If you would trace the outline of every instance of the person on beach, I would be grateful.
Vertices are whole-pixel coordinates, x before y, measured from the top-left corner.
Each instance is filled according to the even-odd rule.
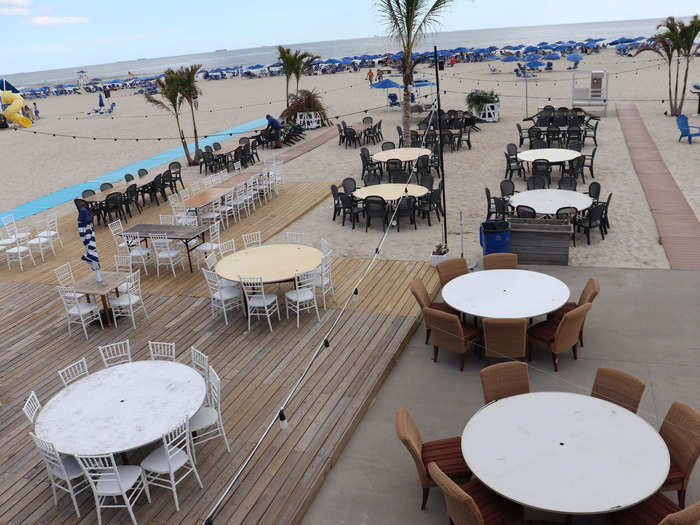
[[[98,106],[99,108],[103,108],[105,105],[103,98],[102,93],[99,93],[98,96]]]
[[[33,104],[33,111],[35,119],[35,120],[39,120],[40,119],[38,106],[37,105],[35,101]]]
[[[369,84],[372,85],[373,81],[374,74],[371,68],[370,68],[368,72],[366,77],[369,81]]]
[[[193,98],[193,105],[196,111],[197,109],[198,111],[198,97],[196,94]]]
[[[267,130],[271,131],[275,142],[274,147],[277,148],[282,148],[281,138],[281,134],[282,126],[279,121],[275,118],[268,114],[267,113],[266,118],[268,122]]]

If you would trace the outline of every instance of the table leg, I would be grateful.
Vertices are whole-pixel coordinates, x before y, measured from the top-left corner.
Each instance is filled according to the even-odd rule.
[[[108,327],[110,324],[110,319],[111,317],[107,301],[107,296],[102,294],[101,298],[102,298],[103,309],[105,313],[105,323]]]
[[[190,272],[193,273],[193,268],[191,258],[191,251],[189,247],[189,240],[185,240],[184,242],[186,249],[189,264]]]

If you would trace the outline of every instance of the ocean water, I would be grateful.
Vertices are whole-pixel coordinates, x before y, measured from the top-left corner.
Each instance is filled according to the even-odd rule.
[[[588,38],[604,38],[611,40],[622,36],[626,37],[649,36],[653,34],[660,19],[638,20],[488,29],[432,33],[422,42],[416,51],[428,51],[435,45],[439,48],[504,46],[510,44],[536,44],[541,41],[574,40],[578,41]],[[250,49],[226,50],[170,57],[149,58],[105,64],[89,65],[79,65],[69,68],[3,75],[0,70],[0,77],[4,76],[17,87],[29,87],[38,85],[77,82],[77,70],[85,70],[90,78],[96,77],[105,79],[125,77],[129,71],[139,76],[159,73],[170,67],[176,67],[198,63],[206,67],[245,66],[259,63],[267,65],[277,61],[276,46],[264,46]],[[377,36],[369,38],[287,44],[291,48],[302,48],[326,59],[365,54],[394,53],[399,50],[398,45],[384,37]]]

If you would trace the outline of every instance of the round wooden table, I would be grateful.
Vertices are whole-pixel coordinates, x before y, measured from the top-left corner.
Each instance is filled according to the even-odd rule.
[[[240,282],[240,276],[249,277],[261,276],[264,283],[276,283],[294,280],[295,273],[312,271],[321,265],[323,255],[321,251],[313,247],[296,244],[270,244],[246,249],[224,257],[216,264],[215,271],[221,277],[229,281]]]
[[[432,153],[429,149],[421,148],[397,148],[393,149],[374,153],[371,158],[376,162],[385,162],[391,159],[397,159],[403,162],[411,162],[417,160],[418,157],[426,155],[430,156]]]
[[[381,184],[367,186],[354,190],[353,195],[358,199],[363,199],[369,196],[379,196],[383,198],[387,201],[394,201],[399,200],[404,193],[405,184],[395,183]],[[407,184],[406,188],[409,195],[417,198],[426,195],[429,191],[426,187],[415,184]]]
[[[461,445],[463,455],[469,468],[480,481],[505,498],[530,508],[569,515],[603,514],[633,506],[656,492],[664,482],[669,472],[670,458],[668,448],[658,432],[639,416],[613,403],[586,395],[561,392],[538,392],[507,397],[486,405],[474,414],[463,431]]]
[[[523,270],[500,269],[474,272],[459,276],[447,283],[442,290],[442,295],[445,302],[453,308],[470,315],[481,317],[506,318],[530,318],[546,314],[558,309],[568,300],[570,293],[568,286],[558,279],[542,273]]]
[[[148,360],[129,362],[97,371],[68,385],[47,402],[37,416],[35,431],[37,436],[54,444],[58,451],[65,454],[106,454],[128,451],[159,440],[162,435],[186,417],[191,418],[202,405],[206,394],[206,385],[202,376],[193,368],[177,362]]]
[[[552,215],[556,214],[557,210],[563,207],[574,207],[579,211],[590,208],[594,202],[589,196],[579,192],[570,190],[550,189],[539,189],[537,190],[530,190],[517,193],[510,197],[509,204],[515,208],[520,205],[528,206],[534,209],[536,213],[541,214]]]
[[[570,161],[581,156],[581,153],[573,150],[558,148],[543,148],[541,149],[528,150],[517,153],[517,157],[519,160],[531,163],[532,162],[539,159],[543,159],[548,161],[552,164],[559,164]]]

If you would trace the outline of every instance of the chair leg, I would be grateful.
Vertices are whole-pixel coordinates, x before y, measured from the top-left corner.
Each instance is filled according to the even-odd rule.
[[[421,510],[424,510],[426,506],[429,494],[430,489],[428,488],[423,488],[423,497],[421,506]]]
[[[553,365],[555,373],[556,372],[558,372],[558,358],[556,354],[552,352],[551,356],[552,356]]]
[[[466,356],[466,352],[462,354],[461,355],[460,371],[462,372],[464,371],[465,361]]]
[[[686,491],[687,490],[683,489],[677,492],[679,506],[683,509],[685,508],[685,501]]]
[[[438,346],[434,345],[434,362],[437,362],[438,360]]]
[[[577,360],[578,358],[578,346],[576,343],[572,348],[572,349],[574,360]]]
[[[425,344],[428,344],[429,342],[431,332],[430,328],[426,328],[426,339]]]

